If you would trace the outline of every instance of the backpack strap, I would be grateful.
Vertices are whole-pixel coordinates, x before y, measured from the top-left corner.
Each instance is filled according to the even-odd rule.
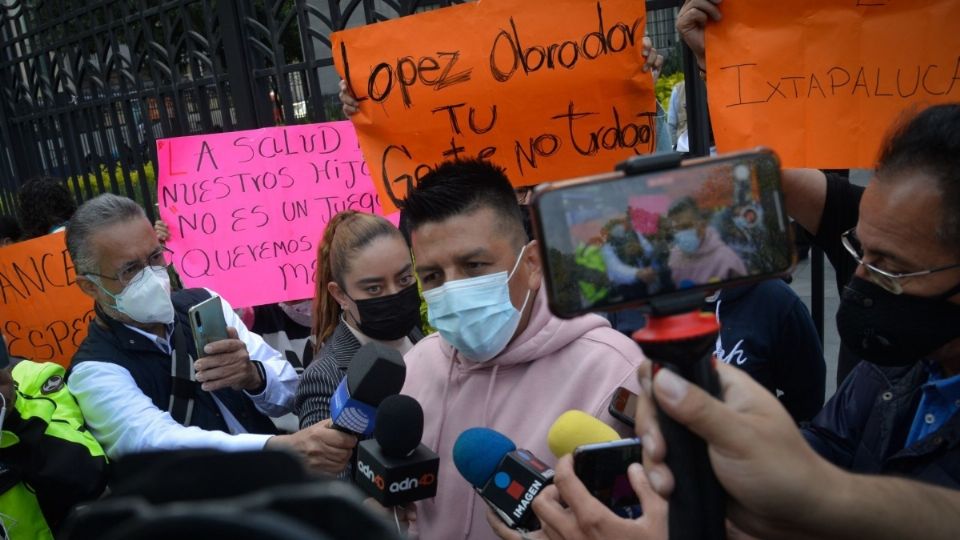
[[[195,402],[194,398],[197,385],[193,359],[189,353],[186,341],[187,337],[182,324],[174,323],[173,342],[174,348],[171,363],[171,392],[168,411],[177,422],[185,426],[190,426]]]

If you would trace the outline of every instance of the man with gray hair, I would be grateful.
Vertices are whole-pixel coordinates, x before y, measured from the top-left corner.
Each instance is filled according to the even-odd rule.
[[[216,294],[204,288],[170,292],[167,249],[160,244],[140,205],[129,199],[105,193],[81,205],[67,225],[66,242],[76,270],[78,286],[95,301],[96,318],[90,324],[88,334],[73,359],[68,384],[83,411],[89,427],[111,458],[126,454],[165,449],[210,448],[228,451],[288,448],[302,455],[312,469],[334,474],[345,468],[357,438],[333,429],[328,421],[290,435],[277,435],[269,416],[281,416],[291,410],[298,381],[294,369],[258,335],[250,333],[225,301],[222,306],[229,338],[206,345],[201,358],[191,338],[188,309]]]

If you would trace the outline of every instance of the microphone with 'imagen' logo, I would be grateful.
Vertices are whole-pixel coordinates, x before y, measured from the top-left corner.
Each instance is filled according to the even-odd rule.
[[[460,473],[476,490],[502,521],[512,528],[527,531],[539,529],[540,524],[531,508],[532,501],[543,489],[553,481],[554,471],[527,450],[518,449],[510,439],[492,429],[478,427],[466,430],[458,437],[453,450],[454,463]]]

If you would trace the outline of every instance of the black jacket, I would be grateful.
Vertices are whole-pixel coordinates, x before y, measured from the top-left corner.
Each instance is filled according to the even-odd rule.
[[[724,289],[719,298],[718,314],[721,326],[716,352],[721,360],[744,370],[771,392],[775,394],[796,422],[811,420],[824,406],[826,367],[818,335],[809,311],[794,291],[779,278],[759,283]]]

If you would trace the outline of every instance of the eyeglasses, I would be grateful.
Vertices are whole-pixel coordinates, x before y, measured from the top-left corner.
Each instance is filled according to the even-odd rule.
[[[951,269],[960,268],[960,263],[915,272],[901,273],[890,272],[863,261],[863,250],[860,242],[856,235],[855,227],[841,234],[841,241],[844,247],[856,261],[860,265],[865,267],[871,281],[877,285],[894,294],[901,294],[903,290],[901,282],[902,279],[923,276]]]
[[[110,276],[89,272],[84,273],[84,275],[90,275],[111,280],[118,281],[125,286],[129,284],[140,275],[144,268],[149,267],[167,267],[169,264],[167,255],[173,252],[162,245],[154,251],[145,261],[135,261],[127,264],[114,276]]]

